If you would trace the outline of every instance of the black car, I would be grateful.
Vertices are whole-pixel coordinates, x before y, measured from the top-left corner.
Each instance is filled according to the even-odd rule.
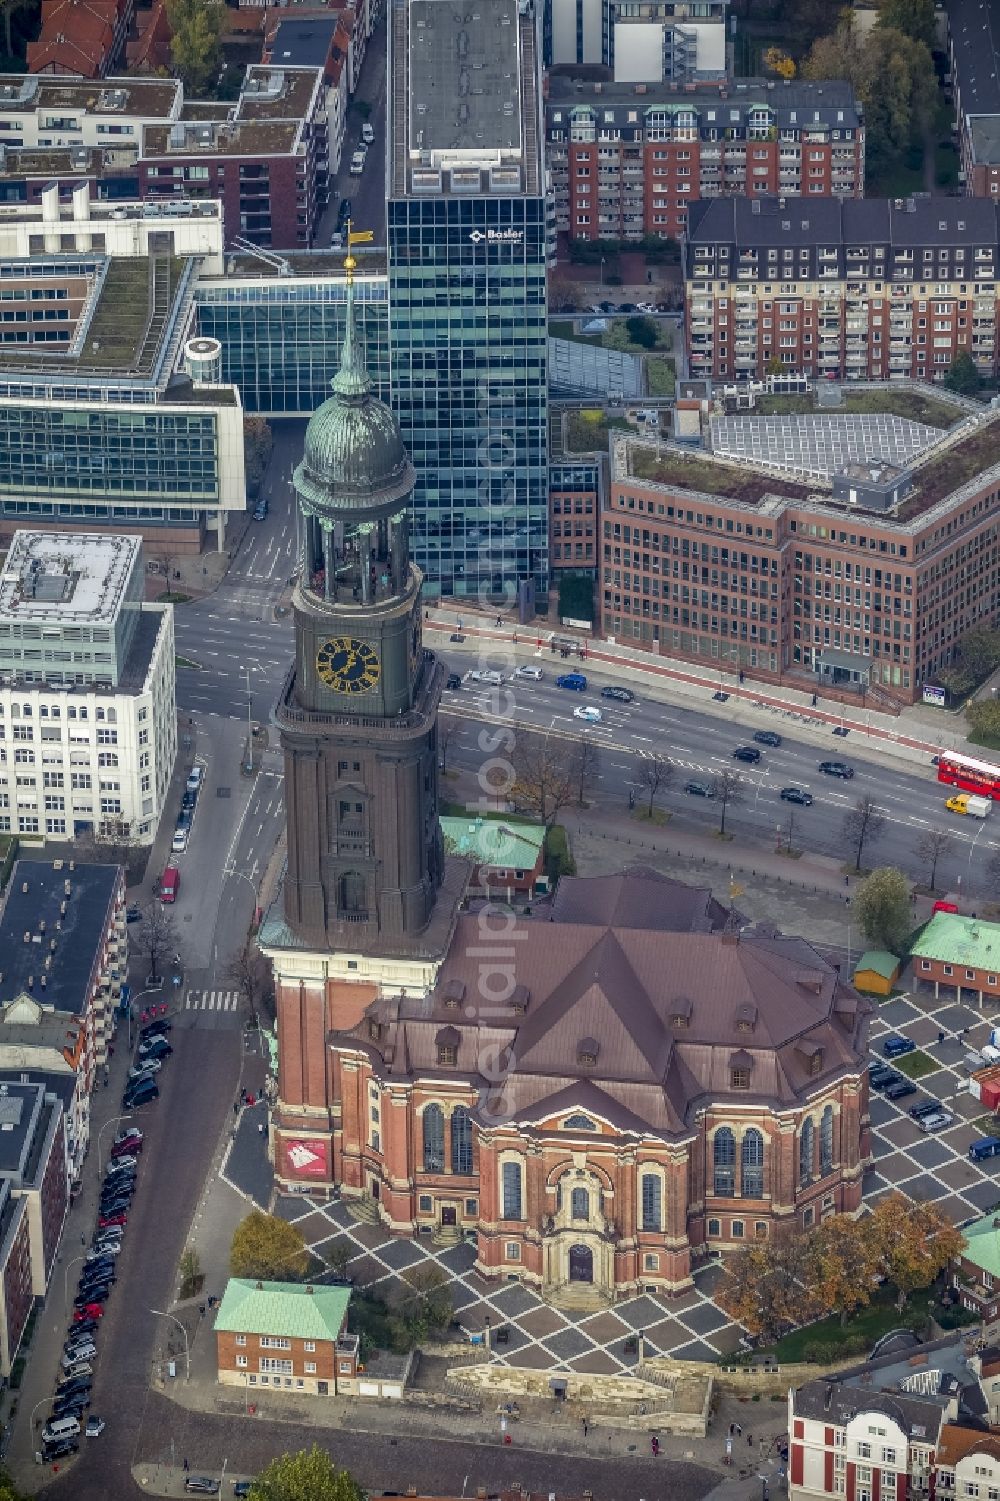
[[[715,794],[713,788],[709,785],[705,783],[693,780],[687,782],[684,787],[685,793],[706,798],[712,798]]]
[[[625,703],[632,703],[635,699],[634,693],[626,688],[615,686],[606,686],[601,691],[601,697]]]
[[[55,1396],[60,1399],[74,1392],[91,1390],[92,1382],[90,1376],[79,1376],[65,1379],[57,1384]]]
[[[101,1192],[120,1187],[133,1186],[137,1183],[138,1172],[136,1167],[131,1165],[118,1170],[111,1167],[105,1175]]]
[[[910,1107],[908,1113],[914,1120],[919,1120],[926,1116],[937,1113],[942,1107],[941,1102],[933,1099],[929,1099],[917,1105]]]
[[[108,1284],[107,1286],[99,1286],[85,1293],[78,1293],[74,1300],[74,1309],[82,1309],[94,1304],[98,1304],[106,1302],[110,1296],[111,1288]]]
[[[91,1404],[91,1396],[89,1392],[62,1399],[53,1400],[49,1421],[65,1417],[80,1417]]]
[[[126,920],[128,924],[140,921],[142,917],[142,913],[138,904],[130,904],[126,910]]]
[[[100,1327],[100,1320],[92,1318],[88,1318],[72,1324],[68,1332],[68,1339],[78,1335],[91,1335],[96,1334]]]
[[[780,789],[780,799],[803,806],[810,806],[813,802],[813,795],[797,786],[790,786]]]
[[[126,1112],[160,1097],[158,1086],[145,1079],[137,1089],[129,1089],[123,1096],[122,1105]]]
[[[190,789],[185,789],[182,795],[181,805],[182,809],[193,810],[195,806],[197,797],[197,791]]]
[[[449,674],[447,679],[446,688],[451,691],[460,690],[462,683],[462,679],[460,675],[454,672]]]
[[[140,1039],[164,1034],[171,1030],[172,1023],[167,1017],[161,1017],[151,1022],[142,1028],[139,1034]]]
[[[740,746],[733,751],[732,758],[745,763],[754,764],[758,763],[761,758],[761,752],[753,746]]]
[[[754,733],[753,738],[755,742],[774,748],[779,747],[782,743],[782,739],[781,735],[773,731],[765,730],[759,730]]]
[[[97,1276],[82,1279],[78,1285],[78,1293],[81,1297],[88,1298],[91,1294],[99,1289],[110,1288],[115,1285],[117,1279],[113,1273],[103,1273]]]
[[[158,1035],[145,1040],[140,1045],[138,1057],[142,1060],[151,1059],[162,1059],[172,1055],[173,1049],[164,1036]]]
[[[78,1453],[80,1447],[77,1438],[68,1438],[47,1444],[43,1442],[40,1450],[43,1462],[46,1463]]]
[[[820,761],[819,770],[825,774],[842,778],[846,780],[855,777],[854,769],[846,763],[838,761]]]
[[[122,1212],[127,1212],[131,1202],[131,1195],[116,1195],[100,1199],[99,1207],[99,1215],[105,1217],[112,1216]]]
[[[898,1072],[883,1065],[876,1065],[869,1070],[869,1081],[872,1088],[881,1091],[889,1085],[902,1077]]]
[[[212,1477],[189,1475],[185,1477],[184,1486],[185,1492],[197,1494],[214,1495],[218,1494],[220,1489],[220,1481]]]
[[[890,1083],[883,1092],[886,1099],[897,1100],[910,1095],[916,1092],[917,1086],[913,1081],[903,1076],[899,1076],[894,1082]]]
[[[345,198],[341,200],[338,212],[337,225],[339,229],[342,229],[346,222],[352,215],[352,203],[350,199]]]

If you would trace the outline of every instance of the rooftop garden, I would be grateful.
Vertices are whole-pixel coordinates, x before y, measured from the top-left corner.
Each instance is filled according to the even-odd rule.
[[[947,400],[908,389],[889,390],[845,392],[841,405],[835,408],[822,408],[817,405],[814,394],[761,396],[757,400],[755,410],[758,415],[857,414],[873,414],[884,413],[910,419],[945,430],[966,417],[964,410]]]
[[[915,492],[900,506],[899,519],[906,521],[917,517],[988,469],[1000,463],[1000,422],[994,421],[970,432],[968,436],[936,456],[915,471]]]
[[[629,430],[629,423],[623,418],[610,418],[600,408],[586,409],[566,411],[564,418],[564,450],[568,453],[591,453],[597,451],[607,451],[610,429]]]
[[[691,456],[678,451],[635,446],[630,449],[629,470],[633,477],[676,488],[694,490],[757,505],[767,494],[777,494],[793,499],[804,499],[814,492],[815,487],[790,482],[779,476],[753,472],[744,468],[728,467],[704,458]]]

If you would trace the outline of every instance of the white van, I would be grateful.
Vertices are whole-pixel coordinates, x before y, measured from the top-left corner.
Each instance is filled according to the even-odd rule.
[[[361,128],[361,140],[367,145],[373,144],[375,139],[375,133],[372,124],[365,122]]]
[[[79,1436],[81,1429],[80,1421],[74,1417],[63,1417],[48,1421],[43,1428],[41,1436],[42,1442],[48,1444]]]
[[[354,152],[352,156],[349,170],[351,175],[361,175],[364,169],[366,153],[360,150]]]

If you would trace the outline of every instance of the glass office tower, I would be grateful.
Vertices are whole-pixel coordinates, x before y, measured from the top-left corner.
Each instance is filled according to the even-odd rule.
[[[538,120],[539,88],[535,23],[528,0],[485,0],[457,22],[448,0],[392,0],[390,11],[390,102],[388,211],[389,333],[393,404],[417,474],[410,539],[431,594],[502,597],[512,587],[531,579],[543,597],[547,587],[546,222]]]

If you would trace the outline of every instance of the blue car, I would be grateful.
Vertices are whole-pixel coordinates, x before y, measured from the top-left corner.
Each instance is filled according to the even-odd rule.
[[[916,1043],[910,1039],[900,1036],[892,1036],[885,1041],[882,1048],[883,1054],[886,1058],[896,1058],[916,1050]]]
[[[587,681],[585,675],[575,672],[571,672],[557,677],[556,686],[560,688],[581,692],[586,691]]]

